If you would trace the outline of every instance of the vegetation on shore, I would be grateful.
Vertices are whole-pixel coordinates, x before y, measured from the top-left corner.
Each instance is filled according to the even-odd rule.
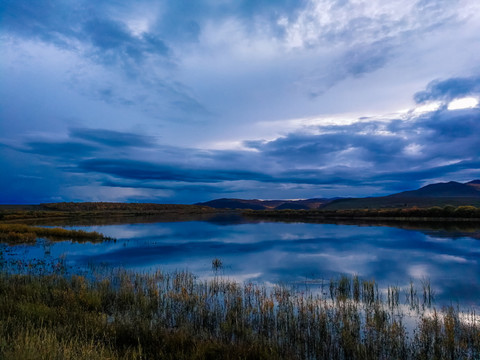
[[[340,219],[380,220],[399,221],[480,221],[480,207],[470,206],[456,206],[449,205],[441,207],[437,206],[429,207],[383,208],[348,209],[338,210],[316,209],[251,210],[247,209],[217,209],[206,206],[188,205],[162,204],[114,203],[91,202],[93,203],[64,203],[42,204],[35,207],[29,206],[24,209],[20,206],[12,209],[8,206],[0,207],[0,222],[4,223],[42,221],[46,220],[84,222],[90,219],[97,221],[101,219],[114,219],[121,223],[122,219],[137,218],[157,217],[157,221],[174,221],[191,220],[201,217],[205,219],[216,215],[236,213],[248,218],[311,221],[320,221]]]
[[[477,315],[462,313],[452,307],[439,310],[430,307],[433,293],[426,281],[418,293],[413,284],[407,289],[392,287],[383,295],[375,282],[354,277],[343,277],[326,283],[321,291],[299,291],[283,286],[268,287],[251,283],[241,284],[214,276],[210,281],[201,281],[189,272],[139,274],[118,271],[94,280],[79,276],[65,277],[57,273],[41,276],[30,274],[14,275],[0,272],[0,358],[124,359],[394,359],[477,359],[480,355],[480,323]],[[408,321],[413,322],[413,329],[409,329]]]
[[[69,239],[77,241],[88,241],[92,242],[97,241],[111,240],[111,239],[98,232],[89,232],[81,230],[70,230],[59,228],[49,228],[32,226],[21,224],[0,224],[0,242],[5,242],[10,244],[23,243],[31,243],[35,242],[37,238],[42,237],[52,240],[62,240]]]
[[[292,219],[306,220],[343,219],[379,219],[405,221],[406,220],[416,220],[427,221],[431,219],[434,221],[462,221],[467,220],[480,221],[480,208],[472,206],[460,206],[456,207],[450,205],[443,207],[418,208],[416,207],[408,208],[361,209],[339,210],[322,210],[318,209],[312,210],[245,210],[241,213],[246,217],[265,218]]]
[[[18,206],[0,205],[0,221],[7,222],[42,219],[78,219],[106,217],[125,217],[148,216],[164,216],[170,218],[186,217],[194,215],[211,214],[221,212],[221,210],[211,208],[204,206],[188,205],[166,204],[134,203],[89,202],[84,202],[78,203],[70,202],[68,203],[46,203],[48,204]]]

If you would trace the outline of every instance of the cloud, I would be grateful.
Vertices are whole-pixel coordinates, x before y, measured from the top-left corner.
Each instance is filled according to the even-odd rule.
[[[435,80],[429,83],[426,90],[418,92],[414,95],[414,100],[419,104],[429,101],[439,100],[446,101],[450,101],[457,98],[465,97],[471,95],[476,95],[480,94],[480,76],[472,76],[474,77],[452,78],[444,80]]]
[[[135,37],[123,21],[111,18],[108,11],[103,11],[100,16],[100,11],[92,11],[92,3],[87,1],[74,5],[55,0],[47,2],[35,1],[24,3],[16,1],[6,0],[0,6],[0,11],[3,15],[2,26],[2,31],[9,34],[49,42],[61,47],[79,49],[80,44],[89,45],[104,52],[105,59],[114,53],[118,56],[117,61],[121,61],[122,57],[140,61],[146,54],[153,54],[163,56],[169,56],[169,50],[166,44],[155,34],[145,33]]]
[[[138,182],[137,181],[131,182],[106,180],[102,182],[102,186],[110,187],[151,189],[158,190],[172,190],[176,192],[204,193],[230,193],[234,192],[234,190],[219,186],[178,183],[166,183],[150,182],[146,181]]]
[[[451,111],[443,107],[438,110],[419,114],[411,111],[400,118],[377,120],[365,118],[347,125],[317,125],[306,128],[301,132],[292,132],[270,141],[245,141],[244,145],[247,150],[212,150],[160,145],[152,136],[103,129],[71,128],[67,140],[57,141],[47,140],[25,141],[23,147],[12,148],[29,154],[40,155],[65,176],[69,174],[82,174],[104,187],[123,189],[142,189],[155,192],[159,191],[172,196],[198,196],[198,202],[209,195],[227,193],[234,195],[246,194],[250,197],[262,197],[259,193],[278,193],[277,197],[289,197],[285,193],[302,194],[306,197],[319,196],[326,192],[331,196],[343,196],[345,189],[358,188],[384,194],[408,189],[441,179],[469,180],[480,176],[480,157],[478,153],[478,135],[480,131],[480,108],[474,108]]]
[[[153,137],[142,135],[110,130],[102,129],[74,128],[70,130],[70,137],[100,144],[100,145],[114,147],[147,147],[154,146],[155,142]]]
[[[224,181],[248,180],[263,181],[271,181],[270,175],[244,170],[221,169],[199,168],[186,168],[179,164],[175,166],[150,162],[122,159],[124,160],[108,159],[92,159],[83,161],[79,163],[79,168],[84,171],[102,173],[116,176],[120,178],[139,180],[161,180],[166,181],[197,182],[209,182],[214,183]]]
[[[20,146],[15,146],[3,144],[0,145],[19,151],[49,157],[56,158],[58,162],[69,163],[74,159],[80,160],[109,153],[119,153],[132,148],[143,149],[155,147],[155,141],[153,137],[144,135],[101,129],[74,128],[69,131],[67,140],[54,141],[50,139],[32,141],[28,139]]]
[[[361,44],[355,48],[347,51],[343,59],[345,66],[346,74],[355,76],[359,76],[377,70],[385,65],[392,56],[392,51],[393,45],[384,39],[384,40],[375,42],[371,44]]]
[[[319,126],[309,129],[316,133],[292,133],[269,142],[246,142],[246,146],[256,149],[267,162],[274,162],[278,164],[290,164],[289,175],[282,180],[294,182],[301,178],[304,183],[329,183],[335,182],[339,184],[358,185],[376,184],[382,186],[387,190],[402,183],[404,188],[433,179],[450,177],[454,178],[463,172],[465,177],[480,175],[480,157],[478,153],[478,135],[480,131],[480,108],[465,110],[449,111],[444,109],[401,120],[377,121],[364,121],[342,126]]]
[[[52,171],[59,179],[52,179],[52,187],[40,186],[51,194],[60,187],[63,196],[68,197],[68,185],[80,189],[91,179],[92,186],[131,196],[176,196],[183,192],[195,197],[194,188],[203,196],[224,191],[236,191],[232,195],[306,197],[328,194],[334,196],[356,193],[388,192],[391,188],[408,190],[414,185],[444,177],[463,179],[476,175],[479,107],[449,111],[446,102],[464,96],[476,96],[480,93],[476,62],[479,7],[477,0],[448,1],[406,0],[401,2],[332,0],[230,1],[103,1],[83,0],[79,2],[7,0],[0,2],[2,55],[1,70],[5,75],[0,88],[0,132],[7,147],[0,148],[23,159],[11,172],[24,176],[39,176],[24,169]],[[416,103],[445,102],[437,111],[378,116],[413,106],[411,94],[418,90],[418,83],[430,84],[413,98]],[[320,119],[307,124],[288,119]],[[13,155],[7,158],[13,164],[19,161]],[[362,190],[347,190],[356,185]],[[322,119],[331,119],[328,127]]]
[[[148,26],[137,32],[131,23],[135,20],[137,9],[152,6],[144,0],[136,7],[126,2],[104,2],[101,6],[88,0],[74,5],[55,0],[46,3],[37,1],[26,3],[7,0],[0,5],[0,13],[4,14],[0,27],[2,34],[14,50],[23,39],[25,46],[24,53],[34,44],[47,48],[51,45],[70,54],[71,60],[75,62],[68,71],[68,82],[71,88],[91,99],[103,101],[109,104],[128,106],[140,110],[149,115],[157,118],[168,107],[170,113],[177,117],[195,113],[200,117],[210,114],[204,105],[198,101],[189,87],[171,76],[176,66],[176,57],[169,45],[163,38],[164,34],[155,30],[155,26]],[[158,14],[150,13],[139,18],[153,17],[153,21],[161,21]]]
[[[77,21],[78,12],[67,4],[63,2],[55,1],[44,2],[40,1],[23,2],[12,0],[5,0],[0,3],[0,14],[2,14],[2,20],[0,24],[2,31],[28,38],[40,39],[40,40],[53,43],[58,46],[63,47],[69,47],[68,37],[77,37],[74,25]]]
[[[93,46],[93,51],[92,55],[98,61],[106,65],[121,63],[130,74],[134,70],[134,66],[141,65],[148,57],[153,55],[168,59],[170,55],[170,50],[166,44],[160,39],[158,34],[143,33],[135,37],[123,22],[105,18],[94,18],[84,23],[82,36]]]
[[[97,148],[97,147],[77,142],[43,142],[37,141],[35,142],[30,142],[26,143],[26,148],[21,150],[23,151],[35,154],[46,156],[61,158],[65,160],[73,158],[79,158],[91,155]]]

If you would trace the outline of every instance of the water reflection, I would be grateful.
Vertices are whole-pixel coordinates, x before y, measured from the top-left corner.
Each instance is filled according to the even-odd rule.
[[[183,222],[147,222],[131,224],[98,225],[86,226],[73,225],[69,227],[102,232],[107,236],[116,237],[117,241],[98,244],[81,244],[69,242],[54,243],[40,242],[35,246],[16,246],[10,248],[4,257],[25,259],[38,258],[55,259],[63,255],[68,265],[83,269],[92,264],[96,266],[123,267],[140,271],[187,269],[202,277],[212,277],[211,260],[219,257],[224,265],[222,274],[241,281],[301,283],[322,279],[327,280],[340,274],[356,274],[365,278],[373,278],[382,285],[397,285],[406,289],[411,279],[419,283],[422,279],[429,278],[436,293],[437,302],[446,303],[459,301],[464,305],[480,305],[480,250],[479,231],[470,225],[464,228],[460,225],[456,226],[453,232],[442,228],[420,229],[418,224],[404,224],[402,228],[377,224],[361,225],[265,222],[252,223],[237,218],[232,221],[217,218]]]

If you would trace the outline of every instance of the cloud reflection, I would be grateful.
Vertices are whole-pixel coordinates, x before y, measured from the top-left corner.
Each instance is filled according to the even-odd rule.
[[[476,250],[479,240],[466,237],[450,238],[446,234],[443,242],[432,241],[432,236],[418,231],[386,227],[320,224],[272,223],[217,225],[205,222],[187,222],[105,226],[93,228],[108,235],[119,234],[124,230],[128,237],[123,237],[115,243],[93,244],[74,244],[66,243],[52,244],[52,257],[64,253],[71,264],[86,266],[90,264],[103,264],[109,267],[123,267],[144,271],[151,271],[158,268],[170,271],[187,269],[202,277],[209,277],[214,274],[211,265],[212,258],[220,258],[225,265],[220,274],[231,278],[268,283],[303,283],[307,280],[317,280],[326,282],[342,274],[356,274],[367,279],[374,279],[382,285],[395,285],[406,287],[412,278],[416,283],[428,277],[438,295],[439,301],[461,298],[472,304],[479,298],[478,274],[480,270],[480,251]]]

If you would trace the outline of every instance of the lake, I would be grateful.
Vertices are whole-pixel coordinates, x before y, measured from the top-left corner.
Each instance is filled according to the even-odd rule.
[[[140,272],[187,270],[202,278],[215,276],[211,261],[216,258],[221,260],[223,265],[216,274],[243,282],[253,282],[265,284],[280,283],[298,286],[327,286],[330,279],[345,274],[356,274],[365,279],[374,279],[382,286],[395,285],[406,290],[412,280],[420,290],[422,282],[429,281],[435,292],[436,302],[440,304],[460,303],[464,306],[480,306],[480,230],[460,228],[436,229],[405,225],[403,227],[357,224],[338,224],[254,222],[229,217],[207,221],[150,222],[102,225],[69,225],[64,228],[81,229],[100,232],[118,240],[99,243],[51,242],[39,239],[35,245],[2,246],[4,260],[10,263],[20,260],[25,263],[34,259],[49,262],[63,258],[69,271],[85,273],[95,269],[116,268],[120,267]]]

